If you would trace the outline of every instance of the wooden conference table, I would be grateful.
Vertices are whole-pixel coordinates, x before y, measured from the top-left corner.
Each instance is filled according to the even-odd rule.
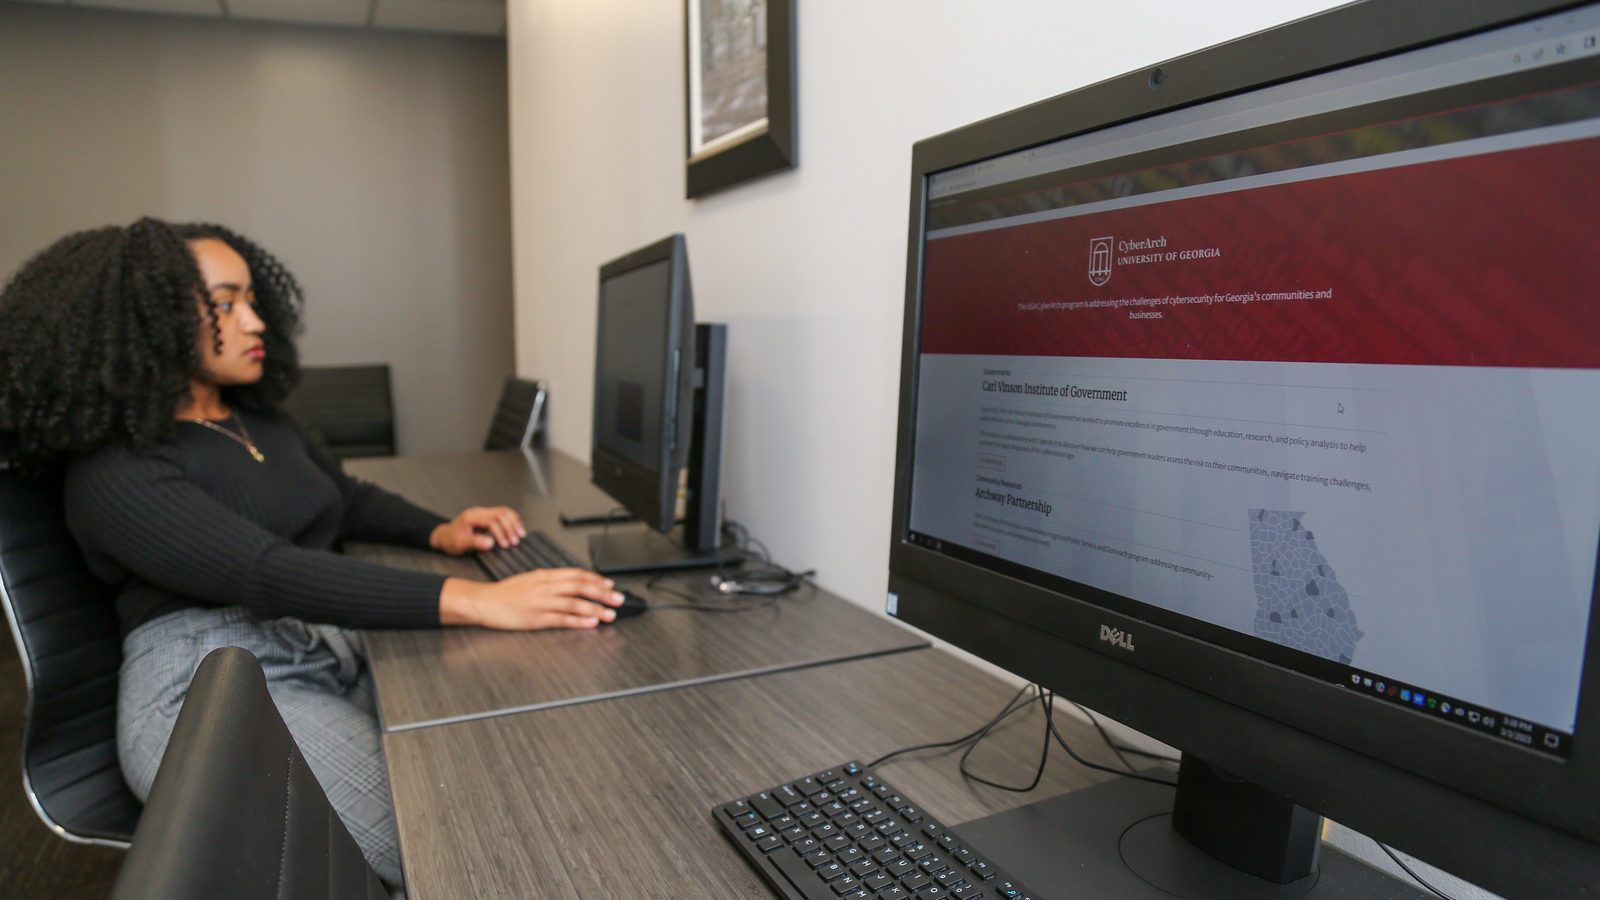
[[[411,900],[508,897],[769,898],[775,895],[722,834],[710,815],[712,806],[851,759],[866,761],[898,747],[953,738],[974,729],[998,712],[1015,688],[928,644],[920,635],[818,588],[808,587],[755,612],[716,615],[664,608],[593,631],[507,634],[474,629],[368,632],[408,888]],[[586,467],[557,451],[505,452],[350,461],[346,469],[446,515],[470,505],[506,504],[579,555],[589,530],[567,531],[556,520],[560,512],[604,512],[612,502],[588,483]],[[1093,783],[1101,776],[1052,762],[1039,791],[1021,796],[961,779],[953,754],[923,752],[886,763],[879,772],[946,822],[958,823]],[[999,728],[972,756],[972,767],[995,781],[1026,783],[1037,764],[1043,722],[1035,706]],[[481,579],[474,562],[417,551],[358,544],[349,552],[386,563]],[[1098,738],[1074,720],[1058,717],[1058,725],[1085,748]],[[643,578],[618,580],[657,603],[678,600],[645,590]]]

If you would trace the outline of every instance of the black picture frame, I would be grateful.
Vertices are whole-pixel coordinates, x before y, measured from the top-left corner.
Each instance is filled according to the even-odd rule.
[[[696,138],[698,123],[696,96],[700,38],[695,7],[702,0],[685,0],[685,118],[686,198],[695,199],[782,170],[792,168],[797,164],[794,0],[765,0],[767,111],[764,124],[748,126],[744,133],[712,140],[700,147]]]

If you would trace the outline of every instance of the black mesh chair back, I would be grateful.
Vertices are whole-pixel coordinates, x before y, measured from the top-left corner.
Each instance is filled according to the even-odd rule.
[[[303,367],[300,383],[284,402],[284,409],[338,460],[355,457],[392,456],[396,451],[395,432],[389,365]]]
[[[122,645],[111,589],[90,574],[65,523],[60,474],[31,478],[0,468],[0,598],[23,664],[29,696],[22,757],[24,788],[35,811],[54,832],[72,841],[126,847],[139,820],[141,805],[123,781],[116,751],[116,708]]]
[[[222,897],[238,900],[346,900],[386,900],[387,893],[312,774],[270,696],[260,664],[250,652],[236,646],[212,650],[195,672],[149,795],[147,808],[112,892],[111,900],[211,900]]]
[[[484,450],[525,449],[543,440],[547,390],[545,382],[520,379],[509,375],[504,385],[484,447]]]

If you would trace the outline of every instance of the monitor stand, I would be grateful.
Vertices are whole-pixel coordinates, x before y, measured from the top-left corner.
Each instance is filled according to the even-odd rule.
[[[1104,783],[953,827],[960,838],[1026,884],[1038,900],[1061,898],[1116,898],[1120,900],[1336,900],[1432,900],[1430,895],[1324,844],[1310,874],[1281,885],[1234,868],[1195,846],[1173,827],[1174,788],[1121,778]]]
[[[649,529],[612,530],[590,536],[588,544],[591,564],[596,571],[609,575],[735,565],[743,559],[743,551],[730,540],[711,550],[692,550],[684,544],[684,526],[678,526],[668,537]]]

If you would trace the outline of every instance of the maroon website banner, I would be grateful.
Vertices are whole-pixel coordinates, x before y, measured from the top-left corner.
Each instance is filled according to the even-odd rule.
[[[931,353],[1531,367],[1600,368],[1600,137],[1177,200],[928,240],[925,253],[922,352]]]

